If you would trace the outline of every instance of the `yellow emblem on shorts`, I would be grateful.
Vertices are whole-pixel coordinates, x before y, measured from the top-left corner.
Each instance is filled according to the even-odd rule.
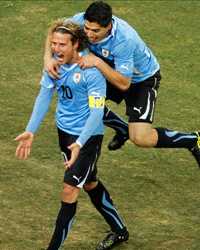
[[[89,96],[89,107],[92,108],[104,108],[105,102],[105,97],[99,96]]]

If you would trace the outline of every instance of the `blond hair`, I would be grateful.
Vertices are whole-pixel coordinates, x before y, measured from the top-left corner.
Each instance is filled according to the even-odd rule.
[[[51,38],[54,32],[58,32],[64,34],[70,34],[71,36],[72,45],[73,43],[74,45],[77,41],[79,45],[78,47],[78,51],[81,51],[87,48],[88,46],[88,41],[87,37],[84,32],[82,28],[77,24],[68,19],[57,19],[57,20],[53,22],[49,29],[48,34],[49,32],[49,37]]]

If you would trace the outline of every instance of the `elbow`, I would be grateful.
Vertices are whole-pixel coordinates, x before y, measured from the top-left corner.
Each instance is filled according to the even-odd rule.
[[[95,124],[99,124],[101,121],[102,119],[103,121],[104,113],[104,108],[96,108],[91,111],[91,115],[93,116],[93,121],[95,121]]]
[[[131,83],[131,79],[130,78],[122,77],[118,79],[117,79],[116,83],[117,81],[116,87],[118,87],[122,92],[126,92],[130,87]]]
[[[119,89],[124,92],[126,92],[130,87],[131,83],[130,82],[126,83],[128,82],[124,83],[119,85]]]

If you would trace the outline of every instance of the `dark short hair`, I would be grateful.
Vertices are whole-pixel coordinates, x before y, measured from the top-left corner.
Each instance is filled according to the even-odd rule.
[[[112,10],[111,6],[106,3],[102,1],[96,1],[91,4],[90,4],[86,10],[84,15],[84,19],[90,22],[94,22],[97,23],[103,27],[107,27],[110,23],[112,19]]]

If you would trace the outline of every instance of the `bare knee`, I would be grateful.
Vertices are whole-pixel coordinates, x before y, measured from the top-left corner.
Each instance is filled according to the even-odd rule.
[[[131,123],[133,124],[129,124],[129,137],[132,142],[136,145],[142,147],[152,147],[156,145],[158,140],[157,131],[153,128],[152,128],[151,124],[147,123]]]
[[[63,190],[61,194],[62,201],[70,203],[72,203],[76,201],[78,197],[80,190],[80,189],[74,186],[72,186],[68,184],[64,183]]]
[[[135,135],[131,135],[129,139],[132,141],[130,142],[132,142],[137,146],[142,147],[146,145],[145,140],[145,136],[138,134],[133,134]]]
[[[84,185],[84,187],[83,187],[86,192],[91,190],[95,188],[97,186],[98,182],[96,180],[95,182],[91,182]]]

